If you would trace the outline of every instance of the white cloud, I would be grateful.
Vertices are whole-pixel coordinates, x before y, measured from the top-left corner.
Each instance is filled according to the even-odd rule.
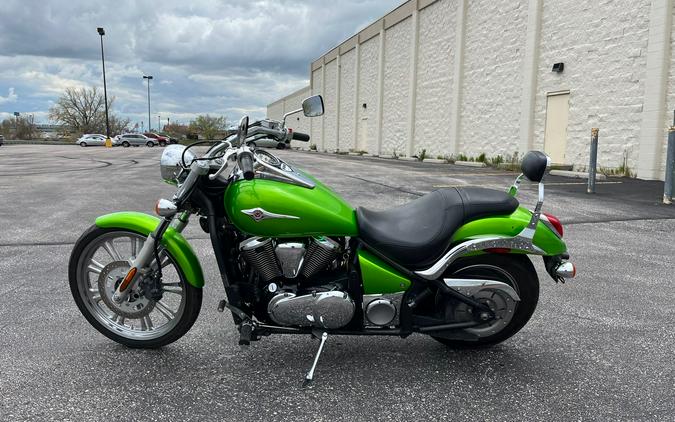
[[[9,89],[8,87],[8,94],[6,97],[0,96],[0,104],[17,102],[18,96],[15,92],[15,88],[14,87],[10,87]]]
[[[103,25],[108,95],[115,98],[114,111],[135,121],[147,120],[147,85],[143,84],[142,74],[151,74],[156,78],[151,85],[152,115],[184,120],[203,113],[224,114],[234,121],[243,113],[251,113],[253,118],[264,116],[266,104],[307,84],[309,62],[403,0],[230,0],[223,2],[208,0],[165,0],[160,7],[151,2],[131,0],[106,1],[88,0],[54,0],[46,3],[38,0],[3,0],[3,12],[0,16],[0,92],[8,92],[11,87],[22,94],[11,101],[18,112],[46,112],[53,101],[69,86],[102,86],[100,39],[94,28]],[[8,104],[12,96],[0,96],[0,104]]]

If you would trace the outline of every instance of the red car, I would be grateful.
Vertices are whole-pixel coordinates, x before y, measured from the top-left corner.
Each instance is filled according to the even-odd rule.
[[[169,144],[170,142],[169,138],[166,137],[155,133],[149,132],[144,133],[145,136],[151,138],[156,139],[158,144],[161,146],[165,146]]]

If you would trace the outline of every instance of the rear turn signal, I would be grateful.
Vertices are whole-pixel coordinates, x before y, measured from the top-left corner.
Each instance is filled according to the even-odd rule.
[[[556,231],[562,239],[563,235],[563,227],[559,219],[556,217],[550,214],[546,213],[542,213],[555,231]]]

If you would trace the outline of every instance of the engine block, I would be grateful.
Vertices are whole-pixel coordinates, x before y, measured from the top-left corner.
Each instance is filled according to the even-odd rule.
[[[268,304],[268,313],[273,321],[283,326],[317,327],[329,329],[334,329],[342,327],[348,324],[354,315],[355,309],[355,303],[346,292],[336,291],[318,292],[298,296],[289,292],[283,292],[273,297]]]

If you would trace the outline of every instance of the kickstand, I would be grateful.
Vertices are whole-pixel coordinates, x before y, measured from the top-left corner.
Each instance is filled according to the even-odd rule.
[[[309,385],[313,381],[314,373],[316,367],[320,356],[322,352],[323,348],[328,336],[328,332],[324,332],[321,336],[321,341],[317,352],[314,361],[310,370],[307,374],[303,383],[303,388]]]

